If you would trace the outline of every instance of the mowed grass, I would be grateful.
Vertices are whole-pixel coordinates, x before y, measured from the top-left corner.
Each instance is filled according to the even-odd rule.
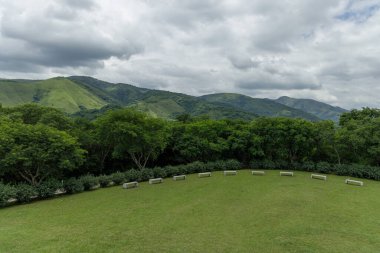
[[[296,172],[294,177],[280,177],[278,171],[268,171],[266,176],[252,176],[248,170],[239,171],[238,176],[223,176],[222,172],[214,172],[211,178],[199,178],[195,175],[189,175],[186,181],[173,181],[167,178],[163,184],[155,185],[141,183],[139,188],[126,190],[119,187],[112,187],[25,205],[16,206],[0,210],[0,252],[380,252],[380,182],[364,180],[364,187],[351,186],[344,184],[345,177],[328,176],[328,182],[310,179],[310,173]]]

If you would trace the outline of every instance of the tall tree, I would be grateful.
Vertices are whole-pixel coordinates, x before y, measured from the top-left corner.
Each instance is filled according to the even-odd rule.
[[[3,122],[0,125],[0,174],[9,173],[21,178],[33,185],[37,185],[42,181],[48,177],[58,177],[63,175],[66,171],[74,169],[83,162],[84,150],[80,149],[76,139],[64,132],[41,124],[35,125],[31,125],[13,122],[10,125]]]
[[[122,158],[128,155],[140,170],[146,167],[148,161],[156,159],[166,146],[169,133],[168,123],[164,120],[150,117],[146,114],[130,109],[122,109],[109,112],[97,119],[96,124],[98,127],[99,136],[105,146],[113,147],[113,157]]]

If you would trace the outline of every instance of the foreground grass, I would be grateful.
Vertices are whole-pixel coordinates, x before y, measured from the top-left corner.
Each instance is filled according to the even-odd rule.
[[[309,179],[310,173],[295,172],[295,177],[279,177],[277,171],[269,171],[266,176],[252,176],[249,171],[240,171],[237,176],[224,177],[221,172],[214,172],[212,177],[199,179],[194,175],[190,175],[186,181],[173,181],[167,178],[162,185],[149,185],[143,182],[138,189],[123,190],[119,187],[114,187],[0,210],[0,252],[380,252],[380,182],[366,181],[364,187],[349,186],[344,184],[344,177],[329,176],[327,182]]]

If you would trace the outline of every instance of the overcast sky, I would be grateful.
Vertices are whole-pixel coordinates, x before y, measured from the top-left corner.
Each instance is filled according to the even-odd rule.
[[[245,0],[102,0],[0,0],[0,78],[45,78],[57,76],[87,75],[111,82],[131,83],[139,86],[197,95],[221,92],[235,92],[257,97],[275,98],[285,95],[300,98],[311,98],[350,109],[365,106],[380,107],[380,0]]]

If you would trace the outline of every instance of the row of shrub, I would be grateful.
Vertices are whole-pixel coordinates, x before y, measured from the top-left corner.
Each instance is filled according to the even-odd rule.
[[[73,194],[94,189],[100,187],[107,187],[111,185],[120,185],[126,182],[136,181],[140,182],[149,180],[150,178],[163,177],[171,177],[175,175],[199,173],[199,172],[229,170],[238,170],[242,168],[242,164],[235,160],[228,160],[226,161],[218,161],[205,163],[201,162],[195,162],[184,165],[171,166],[148,168],[141,170],[132,169],[124,172],[117,172],[110,175],[92,176],[94,175],[85,175],[79,178],[71,178],[61,181],[54,179],[50,179],[43,182],[36,187],[26,184],[11,185],[0,183],[0,207],[8,205],[10,199],[16,199],[20,203],[26,203],[36,199],[43,199],[52,197],[56,195],[58,190],[62,193]],[[375,167],[355,164],[351,165],[337,165],[324,162],[316,163],[311,162],[297,163],[288,163],[284,161],[276,161],[264,160],[262,161],[253,161],[249,164],[251,169],[264,169],[295,170],[349,176],[376,180],[380,180],[380,167]]]
[[[304,171],[322,173],[339,175],[344,176],[348,176],[376,180],[380,181],[380,167],[376,167],[367,165],[351,164],[352,165],[344,164],[333,164],[325,162],[313,163],[314,162],[294,163],[288,163],[284,161],[276,161],[264,160],[262,161],[253,161],[249,164],[251,169],[264,169],[271,170],[269,169],[289,170]]]
[[[184,165],[149,168],[147,168],[140,170],[132,169],[125,172],[117,172],[110,175],[92,176],[94,175],[85,175],[78,178],[71,178],[61,181],[54,179],[49,179],[43,182],[36,187],[26,184],[10,185],[4,184],[0,182],[0,207],[8,205],[10,199],[16,199],[20,203],[26,203],[31,201],[34,199],[43,199],[55,196],[58,192],[70,194],[73,194],[94,189],[100,187],[107,187],[111,185],[120,185],[126,182],[136,181],[140,182],[149,180],[150,178],[163,177],[161,178],[170,177],[176,175],[197,173],[209,171],[228,170],[237,170],[242,168],[241,163],[235,160],[228,160],[226,161],[218,161],[205,163],[201,162],[195,162]]]

